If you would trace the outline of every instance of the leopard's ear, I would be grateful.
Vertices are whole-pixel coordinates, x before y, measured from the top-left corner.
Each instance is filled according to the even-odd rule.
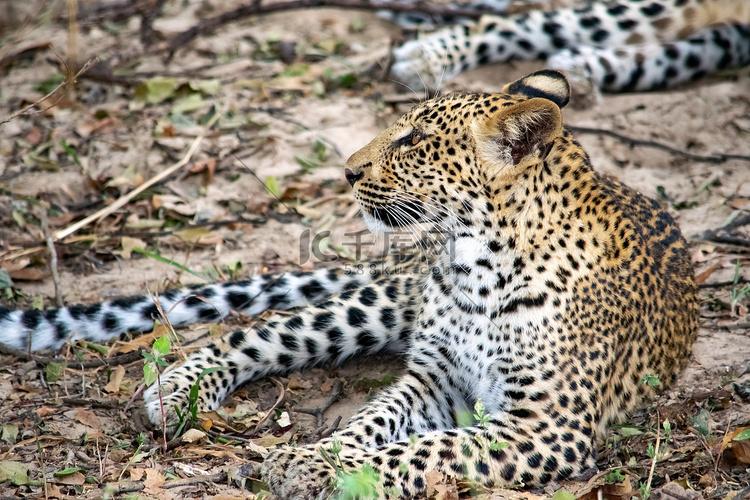
[[[563,133],[561,109],[549,99],[536,97],[516,103],[505,103],[510,105],[497,107],[492,113],[477,120],[472,127],[480,160],[489,176],[493,177],[510,165],[528,164],[537,161],[547,153],[552,142]]]
[[[558,107],[562,108],[566,106],[570,99],[571,90],[570,85],[566,78],[562,73],[552,70],[541,70],[524,77],[514,82],[507,84],[503,89],[503,93],[514,94],[520,94],[530,98],[543,98],[554,102]]]

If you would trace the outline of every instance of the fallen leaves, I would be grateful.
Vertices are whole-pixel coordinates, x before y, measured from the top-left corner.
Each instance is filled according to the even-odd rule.
[[[729,433],[722,439],[719,450],[726,464],[730,466],[734,466],[741,465],[745,466],[750,465],[750,427],[740,427]]]

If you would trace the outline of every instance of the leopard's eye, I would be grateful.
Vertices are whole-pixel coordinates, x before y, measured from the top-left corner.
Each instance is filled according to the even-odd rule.
[[[412,130],[410,133],[397,140],[395,144],[398,146],[405,146],[409,147],[418,145],[425,138],[422,134],[415,130]]]

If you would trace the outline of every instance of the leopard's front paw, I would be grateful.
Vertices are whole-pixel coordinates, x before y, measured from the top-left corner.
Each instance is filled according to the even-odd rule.
[[[421,93],[426,87],[435,87],[437,84],[437,80],[433,70],[433,60],[437,59],[437,56],[433,54],[429,47],[425,46],[421,41],[411,41],[400,47],[394,50],[394,62],[391,68],[391,74],[395,79],[414,92]]]
[[[327,499],[333,492],[335,473],[334,469],[326,462],[322,458],[318,451],[312,448],[301,447],[299,448],[284,448],[271,452],[265,459],[261,468],[261,477],[273,493],[285,500],[300,500]]]
[[[190,408],[190,390],[193,383],[185,374],[182,366],[166,374],[161,376],[160,384],[154,384],[144,392],[144,400],[149,419],[157,428],[162,426],[162,410],[164,413],[168,435],[172,435],[181,419],[187,417]],[[200,412],[208,409],[200,396],[196,403]]]

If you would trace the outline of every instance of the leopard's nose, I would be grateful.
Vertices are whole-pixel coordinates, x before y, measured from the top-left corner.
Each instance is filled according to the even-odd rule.
[[[345,176],[347,181],[352,187],[354,186],[356,182],[363,178],[364,174],[364,173],[360,171],[360,172],[356,173],[351,170],[347,168],[346,170],[345,168]]]

